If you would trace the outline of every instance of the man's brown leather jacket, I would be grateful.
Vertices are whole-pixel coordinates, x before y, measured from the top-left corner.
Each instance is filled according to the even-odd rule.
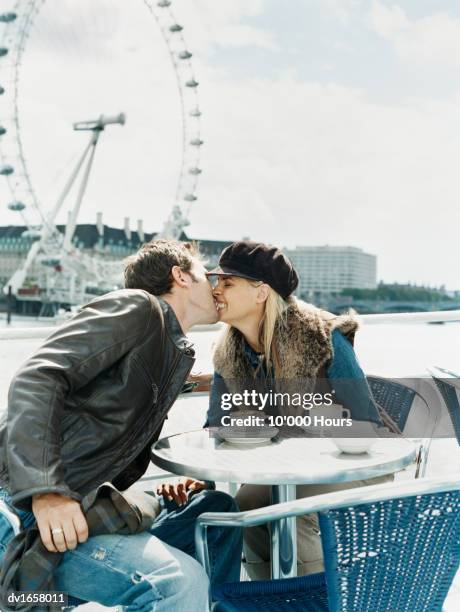
[[[104,482],[109,481],[122,491],[134,483],[146,471],[150,457],[150,445],[158,438],[163,423],[194,363],[194,352],[185,336],[171,307],[164,301],[141,290],[125,289],[106,294],[85,306],[70,320],[53,333],[16,374],[10,386],[7,411],[0,424],[0,486],[8,489],[16,506],[30,511],[31,495],[48,492],[60,493],[78,499]]]

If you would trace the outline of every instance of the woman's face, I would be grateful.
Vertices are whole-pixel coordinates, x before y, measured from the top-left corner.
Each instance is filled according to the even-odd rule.
[[[219,276],[213,292],[217,305],[219,320],[231,325],[246,319],[260,317],[262,316],[267,292],[267,285],[254,286],[255,283],[246,279],[234,276]]]

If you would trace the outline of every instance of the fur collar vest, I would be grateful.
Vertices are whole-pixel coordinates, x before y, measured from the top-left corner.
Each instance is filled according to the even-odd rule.
[[[353,343],[354,335],[358,327],[358,323],[353,313],[336,316],[304,302],[295,300],[288,308],[284,316],[278,321],[275,331],[274,340],[277,346],[281,370],[279,375],[279,379],[316,379],[320,371],[332,358],[333,354],[331,334],[334,329],[338,329],[342,333]],[[244,351],[245,343],[243,335],[236,328],[227,328],[218,340],[214,354],[214,368],[225,379],[247,379],[252,377],[253,372]]]

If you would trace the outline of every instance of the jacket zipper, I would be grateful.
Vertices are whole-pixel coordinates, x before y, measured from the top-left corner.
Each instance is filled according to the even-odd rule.
[[[149,419],[150,415],[148,412],[147,416],[143,419],[141,424],[138,428],[135,433],[130,436],[130,437],[121,449],[119,457],[123,456],[125,450],[132,442],[136,438],[138,434],[142,430]],[[174,361],[171,369],[166,381],[161,388],[161,391],[159,391],[157,397],[157,401],[162,397],[163,391],[167,386],[172,377],[176,371],[178,363],[181,357],[181,353],[179,352]],[[184,377],[186,378],[188,376],[193,366],[193,362]],[[120,473],[124,470],[130,462],[129,462],[121,468]]]

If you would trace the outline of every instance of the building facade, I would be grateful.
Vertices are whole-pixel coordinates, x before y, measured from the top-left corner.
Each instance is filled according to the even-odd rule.
[[[345,288],[353,288],[374,289],[377,285],[377,257],[358,248],[349,246],[299,246],[292,250],[286,249],[285,253],[291,260],[299,275],[300,280],[297,295],[306,296],[316,293],[339,293]]]
[[[376,256],[355,247],[320,246],[316,247],[299,246],[291,250],[285,249],[285,253],[290,258],[298,272],[300,279],[297,295],[301,297],[311,297],[314,293],[336,294],[347,288],[374,289],[377,285]],[[120,262],[135,251],[144,243],[154,238],[158,234],[144,232],[142,221],[137,221],[135,230],[130,228],[130,219],[125,217],[124,228],[116,228],[105,225],[99,212],[95,224],[81,224],[76,227],[73,242],[80,252],[102,260]],[[0,230],[0,293],[15,272],[25,260],[34,239],[23,234],[26,228],[22,226],[2,226]],[[216,267],[221,251],[232,242],[228,241],[191,238],[184,233],[180,239],[196,242],[209,268]],[[40,263],[35,262],[29,272],[28,280],[18,296],[18,300],[33,301],[40,301],[41,289],[36,280],[40,275]],[[65,226],[59,225],[58,230],[65,233]]]
[[[109,261],[115,261],[123,259],[138,249],[141,244],[151,239],[155,234],[144,233],[140,220],[135,231],[131,231],[129,227],[129,219],[125,218],[125,227],[122,229],[110,227],[102,223],[102,217],[99,213],[96,224],[80,224],[76,226],[72,242],[81,252]],[[24,262],[33,243],[38,238],[33,238],[23,235],[27,227],[23,226],[2,226],[0,230],[0,292],[13,274]],[[39,277],[41,264],[34,262],[29,271],[29,284],[33,285],[35,279]],[[57,229],[63,234],[65,233],[65,225],[56,225]]]
[[[154,238],[158,234],[144,232],[142,220],[137,221],[136,228],[131,230],[129,218],[125,218],[124,227],[119,229],[103,224],[102,214],[98,212],[95,224],[78,224],[73,237],[73,243],[80,253],[102,261],[120,262],[120,283],[122,276],[122,261],[131,254],[137,251],[142,244]],[[5,299],[3,290],[15,272],[22,266],[33,243],[38,238],[33,238],[25,234],[26,226],[2,226],[0,230],[0,303]],[[42,263],[35,261],[30,267],[26,280],[23,286],[18,292],[16,303],[17,310],[26,314],[35,314],[41,311],[45,298],[42,283],[44,269]],[[231,242],[227,241],[202,240],[190,238],[184,234],[180,238],[198,243],[200,250],[204,257],[208,266],[216,266],[221,250]],[[65,234],[65,225],[58,225],[56,229]],[[58,278],[60,273],[58,264],[55,268],[55,274]],[[88,288],[88,293],[92,293],[92,289]],[[95,287],[95,294],[99,293]]]

